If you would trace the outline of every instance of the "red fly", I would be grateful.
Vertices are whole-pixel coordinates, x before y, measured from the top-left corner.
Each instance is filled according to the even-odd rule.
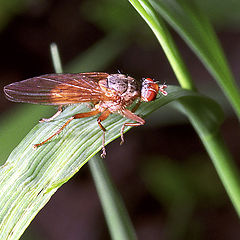
[[[4,87],[4,92],[8,100],[16,102],[51,105],[58,105],[58,111],[51,118],[39,120],[42,122],[47,122],[52,120],[62,112],[62,106],[64,105],[87,102],[95,104],[91,111],[76,114],[67,120],[65,124],[56,132],[48,138],[40,143],[34,145],[35,148],[39,147],[47,142],[62,131],[73,119],[88,117],[100,114],[97,120],[99,127],[103,130],[102,151],[102,157],[105,157],[106,153],[105,148],[105,129],[102,123],[110,114],[116,112],[129,119],[135,121],[135,123],[124,123],[121,129],[121,143],[124,142],[123,134],[125,126],[139,126],[145,124],[145,120],[126,108],[133,103],[134,100],[138,99],[138,103],[135,108],[136,109],[142,101],[146,102],[153,101],[160,91],[163,95],[167,95],[165,84],[160,86],[150,78],[145,78],[140,81],[123,74],[111,74],[99,72],[86,72],[88,73],[66,74],[51,74],[43,75],[18,82],[10,84]]]

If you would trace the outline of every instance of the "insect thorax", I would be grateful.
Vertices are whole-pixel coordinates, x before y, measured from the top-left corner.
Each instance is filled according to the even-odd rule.
[[[108,88],[114,90],[123,98],[127,105],[130,104],[135,99],[140,96],[141,83],[135,79],[129,76],[127,76],[123,74],[112,74],[108,76],[107,81]]]

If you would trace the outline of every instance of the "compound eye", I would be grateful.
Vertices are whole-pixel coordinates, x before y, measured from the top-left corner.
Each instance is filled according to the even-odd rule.
[[[156,97],[158,93],[159,89],[159,88],[158,84],[154,82],[151,78],[148,78],[144,79],[142,83],[141,96],[141,100],[146,102],[153,101]]]

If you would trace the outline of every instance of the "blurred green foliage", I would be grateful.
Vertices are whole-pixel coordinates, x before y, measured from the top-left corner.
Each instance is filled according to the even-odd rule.
[[[168,239],[189,239],[189,235],[196,239],[197,235],[201,239],[205,239],[200,237],[198,230],[204,228],[203,224],[194,217],[195,211],[199,208],[204,208],[206,204],[210,207],[221,207],[226,203],[227,199],[222,186],[219,180],[215,170],[205,155],[201,154],[190,155],[186,160],[180,162],[175,159],[163,156],[145,156],[146,161],[142,161],[141,169],[140,171],[147,188],[152,196],[159,201],[166,211],[166,232]],[[191,221],[191,226],[189,229],[189,224]]]
[[[206,0],[193,0],[198,3],[201,8],[204,9],[205,14],[209,17],[214,25],[217,29],[228,30],[226,31],[233,30],[239,30],[240,24],[240,16],[239,12],[240,6],[240,1],[238,0],[210,0],[212,1]]]
[[[82,3],[81,12],[85,18],[85,19],[94,24],[107,33],[109,32],[116,31],[123,33],[121,34],[126,34],[134,28],[134,26],[139,25],[139,20],[142,20],[136,13],[133,8],[129,8],[129,4],[127,1],[109,0],[89,0]]]
[[[0,31],[4,29],[8,24],[16,15],[20,13],[24,13],[24,10],[26,10],[28,5],[28,2],[29,4],[31,0],[10,0],[6,1],[4,0],[0,0]]]

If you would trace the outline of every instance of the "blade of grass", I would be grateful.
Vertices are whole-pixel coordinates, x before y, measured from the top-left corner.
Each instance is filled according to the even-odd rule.
[[[177,48],[165,24],[155,13],[148,1],[133,0],[129,0],[129,1],[142,17],[147,23],[154,33],[163,49],[171,65],[178,80],[183,88],[188,89],[194,90],[195,88],[190,75],[180,54],[179,53]]]
[[[183,88],[188,89],[194,90],[195,88],[190,76],[190,75],[186,67],[170,34],[165,25],[165,24],[155,13],[148,1],[133,0],[129,0],[129,1],[147,23],[152,30],[156,36],[166,55],[173,69],[176,76],[177,76],[178,80]]]
[[[46,123],[38,123],[14,150],[9,157],[7,161],[0,169],[0,240],[9,239],[18,239],[35,216],[43,207],[60,186],[66,182],[93,156],[101,149],[102,132],[97,125],[96,117],[85,118],[72,121],[64,131],[49,142],[36,150],[32,149],[33,144],[39,143],[53,133],[63,125],[70,116],[77,113],[87,111],[87,107],[83,105],[73,105],[66,108],[61,115],[57,117],[55,121]],[[151,103],[143,103],[136,113],[144,117],[164,105],[172,101],[188,96],[199,99],[198,104],[201,104],[201,95],[193,92],[184,90],[178,87],[168,86],[168,96],[162,97]],[[113,114],[103,122],[107,130],[106,135],[106,144],[107,144],[120,136],[120,130],[124,122],[129,121],[117,114]],[[216,114],[216,118],[220,121],[222,113],[217,104],[210,105],[210,109],[211,114]],[[218,126],[214,121],[213,128]],[[130,130],[127,126],[126,131]]]
[[[60,57],[58,48],[56,44],[57,43],[51,43],[50,47],[50,51],[51,55],[54,68],[56,73],[60,73],[64,72],[62,70],[62,66]]]
[[[214,31],[205,14],[198,7],[194,1],[185,0],[177,1],[150,0],[153,7],[181,36],[192,49],[215,79],[232,105],[240,120],[240,92],[238,87],[230,70],[223,52],[219,42]],[[143,2],[149,4],[148,1],[141,1]]]
[[[229,95],[235,87],[233,100],[235,107],[240,103],[240,98],[235,99],[239,94],[237,87],[236,87],[223,55],[216,39],[213,31],[203,14],[197,14],[199,10],[194,8],[195,12],[185,3],[187,2],[183,0],[179,2],[175,1],[159,1],[154,4],[155,9],[160,12],[164,10],[166,15],[169,14],[176,25],[180,24],[183,29],[188,29],[188,35],[193,36],[193,44],[198,41],[197,36],[199,39],[198,51],[209,61],[205,63],[210,64],[212,69],[217,72],[218,81],[220,78],[224,86],[230,90]],[[180,109],[187,115],[207,150],[229,195],[237,212],[240,217],[240,190],[239,175],[236,167],[229,152],[224,144],[219,132],[215,133],[212,131],[214,115],[207,111],[212,108],[210,108],[201,103],[201,107],[195,104],[192,106],[190,101],[182,100],[179,103],[181,107]],[[165,52],[172,51],[173,47],[169,44],[166,44],[170,33],[164,31],[159,17],[157,18],[153,9],[148,0],[128,0],[136,9],[152,29],[163,48]],[[183,73],[186,72],[185,67],[181,69],[182,65],[180,63],[177,68],[172,63],[173,70]],[[213,41],[213,50],[211,50],[209,56],[207,56],[207,49],[212,47],[207,41]],[[189,85],[183,85],[182,79],[178,79],[180,83],[183,87],[192,87]],[[205,38],[201,38],[201,34],[209,36]],[[166,53],[167,57],[171,60],[172,56]],[[220,63],[218,67],[223,68],[218,71],[217,67],[218,63]],[[198,27],[202,30],[203,31],[198,31]],[[214,64],[214,60],[219,62]],[[177,73],[176,77],[180,77]],[[213,55],[216,51],[216,56]],[[225,81],[224,77],[228,78]],[[183,11],[187,9],[189,11]],[[183,23],[187,25],[185,27]],[[237,107],[236,110],[238,112]]]
[[[135,232],[128,214],[120,195],[116,190],[115,186],[113,184],[105,166],[103,160],[98,157],[94,156],[89,162],[90,169],[94,180],[103,209],[106,220],[108,224],[111,236],[111,239],[117,240],[128,239],[137,239]]]
[[[201,139],[208,153],[212,160],[217,172],[237,212],[240,217],[240,188],[239,173],[233,159],[222,138],[222,137],[217,129],[212,129],[212,123],[215,122],[218,126],[218,121],[215,114],[208,111],[212,108],[206,107],[205,108],[205,104],[209,105],[209,102],[204,104],[203,100],[201,105],[197,105],[194,98],[192,101],[186,101],[186,98],[174,103],[176,108],[187,116]]]

